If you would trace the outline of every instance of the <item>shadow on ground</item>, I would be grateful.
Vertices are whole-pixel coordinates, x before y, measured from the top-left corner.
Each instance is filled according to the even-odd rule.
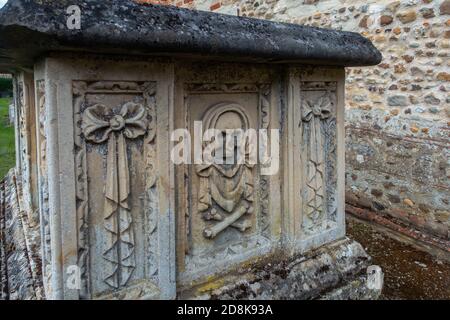
[[[407,244],[401,243],[374,229],[369,225],[353,218],[347,218],[347,235],[351,238],[361,243],[368,253],[373,259],[373,264],[381,266],[385,275],[384,282],[384,287],[381,299],[450,299],[450,264],[434,257]]]

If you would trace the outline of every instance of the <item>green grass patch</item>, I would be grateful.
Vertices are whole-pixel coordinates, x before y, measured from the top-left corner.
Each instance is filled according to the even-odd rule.
[[[9,93],[11,96],[12,94],[13,87],[12,83],[12,79],[10,78],[0,78],[0,92],[5,93]]]
[[[14,127],[9,124],[8,117],[8,110],[11,99],[9,98],[0,98],[0,180],[4,177],[11,168],[15,166],[15,148]]]

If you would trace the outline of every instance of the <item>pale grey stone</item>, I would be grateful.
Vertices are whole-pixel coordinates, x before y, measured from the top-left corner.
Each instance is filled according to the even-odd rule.
[[[391,106],[408,106],[409,104],[409,102],[407,96],[401,95],[392,95],[387,98],[388,105]]]
[[[429,104],[434,105],[439,105],[441,101],[432,94],[428,94],[430,95],[425,96],[424,101]]]

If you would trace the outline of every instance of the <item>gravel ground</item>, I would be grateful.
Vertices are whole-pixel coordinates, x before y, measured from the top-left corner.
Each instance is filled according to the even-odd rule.
[[[373,264],[381,266],[385,275],[384,278],[384,287],[382,295],[380,299],[392,300],[405,299],[413,299],[418,300],[427,299],[443,299],[450,300],[450,264],[440,260],[433,256],[417,249],[407,244],[402,243],[387,236],[375,230],[368,224],[359,222],[354,219],[347,219],[347,235],[351,238],[361,243],[368,253],[373,259]]]

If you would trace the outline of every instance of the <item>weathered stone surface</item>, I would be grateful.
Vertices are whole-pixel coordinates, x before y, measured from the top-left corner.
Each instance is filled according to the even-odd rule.
[[[277,193],[276,188],[267,177],[259,175],[257,166],[248,164],[234,165],[235,173],[228,173],[225,165],[187,165],[179,166],[178,187],[179,206],[177,210],[179,232],[177,241],[178,253],[178,280],[181,285],[203,280],[245,260],[254,258],[270,251],[277,236],[270,231],[273,222],[267,214],[271,205],[277,206],[268,190],[273,190],[272,196]],[[271,90],[267,84],[271,80],[269,70],[253,68],[243,70],[232,65],[220,65],[207,67],[192,65],[185,65],[186,71],[178,75],[178,81],[187,84],[183,92],[179,91],[175,92],[178,101],[184,102],[176,107],[179,111],[174,120],[182,127],[191,128],[192,136],[195,121],[203,124],[203,131],[214,128],[222,130],[226,127],[230,129],[240,130],[270,128],[269,119],[278,112],[269,97],[277,96],[279,92]],[[223,82],[211,83],[209,79],[219,77],[225,73],[229,75]],[[188,204],[182,194],[191,194]],[[185,181],[185,176],[192,172],[189,181]],[[258,116],[258,110],[265,111]],[[216,189],[221,193],[218,197]]]
[[[426,121],[404,120],[405,113],[401,110],[401,118],[393,117],[386,122],[384,118],[385,112],[372,111],[374,118],[368,120],[363,112],[356,110],[349,110],[346,114],[348,120],[347,131],[347,188],[347,201],[355,206],[364,207],[374,211],[378,211],[375,201],[384,207],[382,212],[402,221],[406,224],[424,232],[447,240],[450,228],[449,220],[441,223],[437,217],[440,211],[448,210],[449,204],[447,200],[446,189],[441,187],[449,182],[445,172],[448,145],[445,141],[446,135],[440,124],[430,120]],[[384,194],[377,193],[371,193],[372,188],[380,191]],[[401,139],[405,135],[414,136],[408,139]],[[413,114],[419,111],[410,110]]]
[[[383,52],[383,63],[374,68],[351,68],[347,69],[346,98],[347,150],[353,156],[347,158],[348,194],[360,196],[360,204],[375,208],[374,201],[385,206],[385,212],[393,216],[402,216],[405,221],[422,232],[437,234],[448,239],[450,235],[450,224],[439,222],[435,215],[442,210],[448,211],[449,202],[445,193],[448,188],[448,163],[441,157],[444,153],[446,157],[449,144],[448,133],[450,110],[447,106],[450,101],[447,84],[449,80],[448,45],[447,41],[450,36],[450,0],[403,1],[354,0],[346,10],[339,10],[342,6],[342,0],[319,1],[316,7],[283,5],[284,9],[276,12],[272,20],[287,21],[311,25],[327,26],[331,28],[360,32],[364,36],[374,41],[378,49]],[[391,24],[383,26],[368,19],[360,26],[361,19],[370,14],[375,20],[384,15],[395,17]],[[416,12],[415,20],[407,24],[403,24],[397,13]],[[439,105],[427,104],[423,98],[431,94],[441,101]],[[383,191],[384,195],[380,199],[369,192],[374,188]],[[406,197],[417,203],[415,207],[406,206],[402,201]],[[395,184],[387,193],[383,186],[387,181]],[[418,206],[428,203],[429,212],[421,211]],[[247,7],[244,2],[237,0],[233,4]],[[397,108],[392,112],[389,100],[393,101]],[[312,19],[316,13],[321,13],[321,19]],[[249,6],[246,13],[253,14],[254,10]],[[405,96],[398,100],[389,96]],[[421,158],[416,165],[413,158]],[[361,152],[353,154],[354,148]],[[409,13],[411,20],[415,14]],[[427,154],[422,158],[420,152]],[[364,95],[367,99],[358,99]],[[394,148],[396,157],[392,156]],[[386,171],[393,174],[386,175]]]
[[[193,59],[178,61],[161,57],[146,58],[65,52],[53,54],[36,62],[33,75],[22,71],[17,77],[16,107],[21,113],[23,132],[19,137],[19,146],[26,145],[32,111],[39,117],[36,130],[38,155],[33,162],[25,161],[28,148],[19,148],[20,167],[23,172],[36,162],[38,166],[37,175],[28,175],[38,181],[42,244],[42,278],[48,299],[175,299],[179,288],[189,289],[214,277],[220,278],[239,267],[264,257],[277,261],[288,252],[302,255],[345,237],[343,160],[344,150],[344,68],[293,65],[289,69],[272,64],[217,62],[207,63]],[[266,172],[267,163],[235,162],[231,164],[201,162],[192,164],[197,154],[186,150],[189,160],[176,166],[169,145],[172,128],[189,128],[192,139],[199,139],[209,129],[247,133],[251,129],[271,132],[268,138],[272,151],[281,144],[277,137],[296,141],[281,148],[289,157],[300,161],[280,161],[279,153],[274,154],[274,172]],[[331,281],[340,283],[349,280],[335,269]],[[279,129],[290,119],[296,124],[289,132],[281,133]],[[72,268],[80,274],[80,283],[72,286]],[[322,292],[332,289],[325,281],[315,291]],[[237,160],[237,145],[232,148],[231,160]],[[34,85],[35,89],[26,95],[22,89]],[[284,111],[277,101],[288,101]],[[32,276],[37,269],[30,261]],[[35,93],[35,99],[22,98]],[[196,130],[199,122],[204,129]],[[28,208],[22,212],[28,217]]]
[[[429,19],[435,17],[434,10],[431,8],[423,8],[419,10],[421,11],[420,12],[423,17],[427,19]]]
[[[404,24],[406,24],[416,20],[417,15],[415,11],[414,10],[411,10],[407,11],[400,12],[395,16]]]
[[[390,2],[386,7],[386,9],[392,12],[395,12],[401,4],[401,1],[392,1],[394,2]]]
[[[450,73],[444,72],[440,72],[437,76],[437,78],[438,80],[450,82]]]
[[[368,287],[366,271],[370,264],[370,258],[359,244],[348,239],[344,239],[330,244],[303,255],[276,261],[262,259],[249,267],[241,268],[233,275],[225,280],[226,284],[212,289],[206,289],[210,286],[214,288],[215,284],[201,285],[191,290],[181,292],[181,297],[193,297],[220,299],[320,299],[365,299],[369,298],[376,299],[382,291]]]
[[[363,275],[365,276],[360,276],[341,287],[333,290],[333,291],[324,295],[320,297],[320,300],[377,300],[381,294],[381,290],[376,289],[372,287],[369,283],[370,281],[368,275]],[[381,274],[380,277],[384,277]]]
[[[389,96],[387,100],[389,106],[407,106],[408,104],[408,100],[406,96],[400,95],[392,95],[394,96]]]
[[[424,100],[425,102],[432,105],[439,105],[441,101],[432,94],[430,94],[426,96],[425,95]]]
[[[49,210],[55,222],[50,225],[50,256],[63,256],[65,260],[51,259],[50,265],[57,272],[50,277],[50,297],[70,299],[136,299],[175,298],[177,287],[188,297],[214,298],[211,288],[231,277],[230,286],[214,292],[220,298],[241,297],[247,297],[319,298],[324,291],[335,290],[322,298],[377,297],[377,291],[366,289],[365,252],[351,243],[330,244],[345,235],[343,204],[344,184],[344,89],[344,65],[379,60],[375,49],[358,35],[304,27],[137,4],[131,2],[79,1],[83,14],[82,31],[66,30],[65,1],[52,7],[28,0],[34,14],[49,14],[49,18],[41,23],[31,22],[21,16],[29,10],[20,6],[26,0],[15,0],[5,7],[0,29],[5,46],[4,55],[15,58],[18,66],[35,67],[36,101],[46,109],[38,146],[50,152],[39,159],[41,169],[40,190],[44,209],[47,193]],[[270,178],[260,175],[260,168],[245,164],[232,174],[220,166],[195,167],[191,170],[172,166],[168,154],[169,128],[192,128],[192,121],[201,121],[206,128],[259,129],[286,128],[284,139],[295,143],[282,145],[287,157],[281,165],[280,174]],[[425,88],[424,79],[435,78],[437,73],[423,64],[420,79],[405,79],[410,69],[409,63],[434,56],[434,63],[441,63],[430,45],[418,39],[416,49],[403,44],[402,37],[410,34],[425,35],[428,29],[402,28],[399,37],[391,37],[389,31],[368,18],[366,34],[387,52],[385,67],[370,69],[349,69],[349,78],[355,86],[349,93],[349,105],[358,110],[378,110],[388,104],[384,91],[389,87],[394,95],[401,96],[399,106],[419,102],[409,89],[418,82]],[[368,176],[355,170],[350,176],[357,194],[361,189],[369,192],[367,204],[380,212],[387,208],[387,198],[404,206],[404,190],[387,184],[365,186]],[[339,11],[343,22],[357,23],[363,16],[382,11],[368,4]],[[370,128],[371,132],[394,123],[399,132],[401,118],[408,114],[402,107],[383,114]],[[278,1],[261,1],[247,14],[262,17],[284,15],[289,8],[274,10]],[[259,275],[273,274],[268,281],[252,278],[251,270],[233,271],[241,265],[247,265],[263,256],[273,263],[269,268],[261,267]],[[336,22],[334,15],[311,8],[310,17],[296,20],[327,28]],[[376,149],[382,142],[373,140],[374,147],[361,142],[352,167],[371,161]],[[82,290],[68,289],[66,268],[72,264],[81,267]],[[411,123],[402,130],[409,135],[437,135],[434,127]],[[425,178],[429,162],[426,156],[413,163],[414,173]],[[424,227],[433,226],[440,233],[443,223],[428,223],[415,218]],[[38,52],[44,57],[51,48],[53,57],[33,63]],[[20,51],[19,40],[39,40]],[[251,280],[237,288],[235,279],[241,275]],[[301,62],[303,66],[281,67],[273,63]],[[219,62],[215,60],[270,62],[264,64]],[[286,251],[295,253],[296,261],[282,255]],[[151,54],[157,57],[135,57],[130,54]],[[97,53],[121,53],[114,57]],[[214,8],[222,10],[230,1]],[[121,190],[120,198],[112,190]],[[414,201],[414,210],[422,203]],[[317,67],[326,64],[340,67]],[[130,20],[129,9],[135,10]],[[291,17],[279,20],[293,21]]]
[[[450,0],[446,0],[444,1],[443,1],[439,8],[441,16],[442,15],[450,15]]]
[[[414,204],[411,199],[406,198],[405,200],[404,198],[404,202],[403,200],[404,204],[406,204],[408,206],[413,207],[414,205]]]
[[[385,26],[391,24],[393,21],[393,17],[388,15],[382,15],[380,18],[380,24],[381,26]]]
[[[368,23],[370,16],[366,15],[360,20],[359,25],[359,27],[363,28],[367,28],[368,27]]]
[[[73,49],[99,52],[124,53],[159,54],[208,55],[212,57],[271,62],[282,61],[329,64],[345,66],[364,65],[372,65],[380,62],[381,56],[377,49],[365,38],[355,33],[320,29],[290,24],[285,24],[176,8],[169,6],[147,5],[138,4],[132,0],[107,2],[99,0],[84,1],[80,0],[72,1],[69,5],[79,5],[82,12],[82,23],[81,30],[70,30],[66,27],[67,13],[67,2],[53,2],[49,4],[39,1],[11,0],[0,10],[0,34],[2,58],[0,65],[9,70],[14,65],[31,66],[34,58],[46,51],[65,51]],[[39,19],[30,19],[29,16],[39,16]]]
[[[0,182],[0,273],[1,281],[0,300],[34,300],[44,298],[43,294],[42,281],[40,269],[40,244],[39,229],[35,228],[30,228],[29,220],[27,219],[26,212],[21,206],[21,186],[17,184],[16,171],[12,169],[4,180]]]
[[[43,278],[48,299],[175,299],[179,288],[191,289],[195,284],[208,282],[211,277],[219,278],[243,264],[248,264],[264,256],[275,262],[287,252],[304,255],[312,250],[343,238],[345,234],[343,203],[344,179],[339,174],[343,165],[343,85],[345,73],[343,68],[317,67],[293,67],[288,70],[269,65],[216,62],[205,65],[194,60],[175,63],[166,59],[137,59],[66,53],[36,63],[36,111],[39,116],[38,140],[39,188],[42,225]],[[206,129],[228,130],[273,129],[278,132],[282,112],[276,101],[288,99],[280,88],[286,84],[286,78],[295,98],[287,104],[286,119],[294,119],[295,144],[284,147],[290,157],[304,159],[299,162],[282,162],[273,174],[261,175],[264,166],[236,163],[230,171],[228,165],[199,164],[190,169],[189,164],[175,167],[169,155],[169,127],[195,128],[193,121],[200,121]],[[313,297],[357,276],[352,273],[344,276],[341,269],[357,267],[361,251],[353,252],[354,245],[345,246],[337,252],[350,250],[347,263],[337,260],[329,280],[318,282],[312,293],[301,293],[299,297]],[[324,260],[294,268],[292,281],[296,281],[298,272],[320,272]],[[281,197],[291,197],[304,189],[301,200],[297,196],[283,215]],[[80,286],[72,287],[68,270],[75,266],[80,273]],[[25,77],[22,72],[15,80],[22,85]],[[30,262],[32,278],[39,270]],[[170,171],[175,172],[179,188],[171,178]],[[21,102],[20,107],[30,111],[30,104]],[[281,288],[274,298],[289,293]],[[21,100],[23,90],[17,90],[16,100]],[[291,181],[281,176],[294,178],[292,187],[285,188]],[[298,225],[294,230],[288,230],[293,221]],[[308,177],[309,183],[302,181],[300,177]],[[23,220],[28,210],[21,210]]]

